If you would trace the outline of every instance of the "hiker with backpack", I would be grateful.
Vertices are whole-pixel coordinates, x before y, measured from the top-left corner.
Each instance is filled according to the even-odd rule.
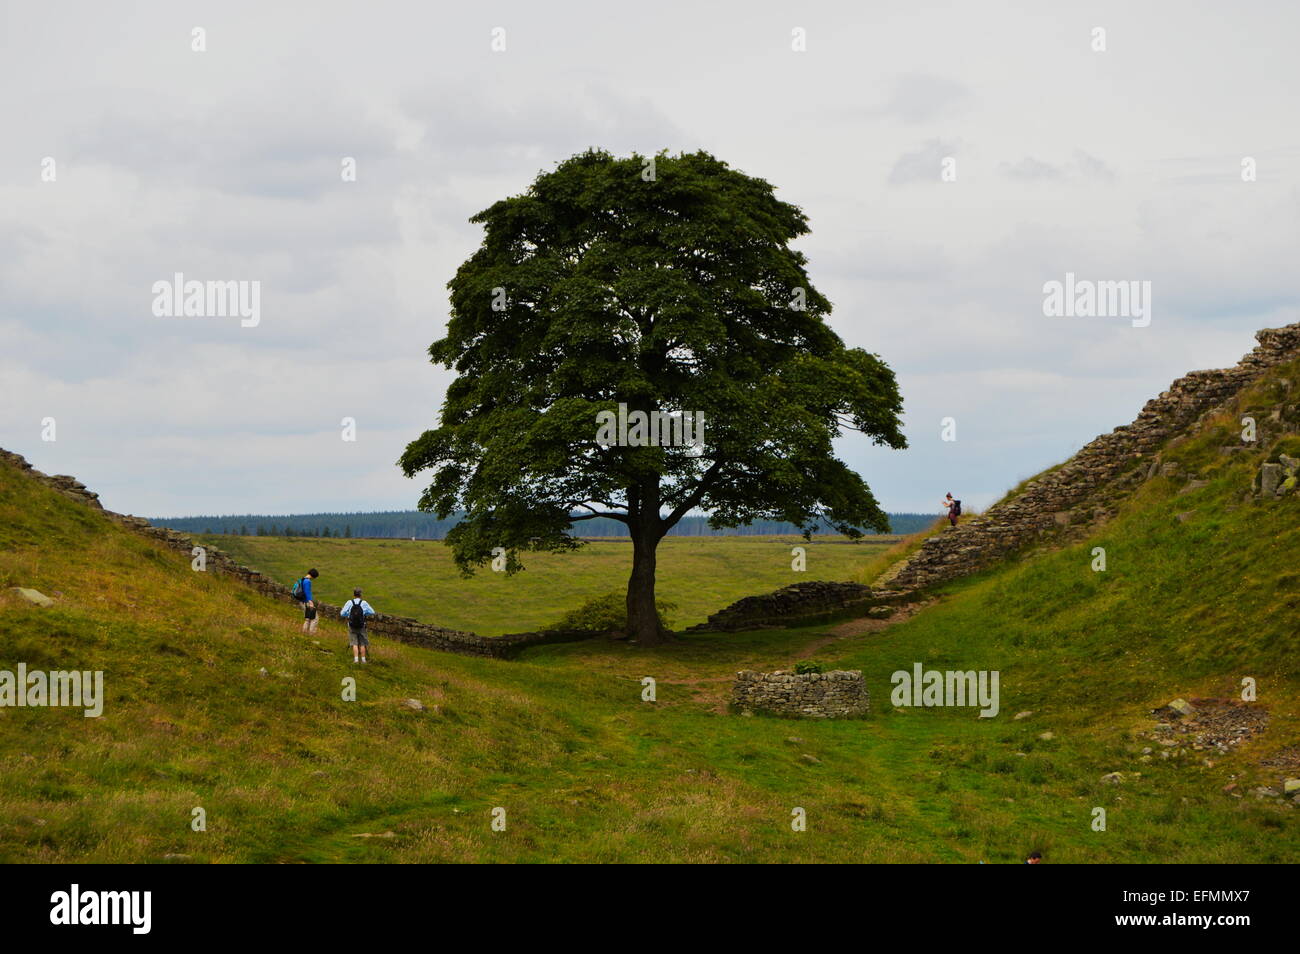
[[[943,503],[952,527],[957,527],[958,519],[962,514],[961,501],[953,498],[952,494],[948,493]]]
[[[313,568],[295,582],[292,592],[293,598],[304,605],[304,613],[303,634],[314,634],[318,626],[317,612],[312,592],[312,581],[319,576],[317,568]]]
[[[367,663],[366,653],[369,644],[365,628],[367,619],[376,615],[374,608],[361,598],[361,590],[354,587],[354,596],[342,608],[340,616],[348,621],[349,643],[354,653],[354,663]]]

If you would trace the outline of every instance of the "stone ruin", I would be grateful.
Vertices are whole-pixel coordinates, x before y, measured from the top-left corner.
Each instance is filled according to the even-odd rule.
[[[843,582],[808,581],[793,584],[769,593],[746,597],[709,616],[707,622],[688,628],[687,632],[729,632],[794,625],[801,621],[816,622],[833,615],[873,605],[876,601],[871,587],[862,584]]]
[[[732,705],[743,712],[761,712],[783,716],[803,718],[843,718],[867,715],[869,708],[869,694],[863,681],[862,672],[857,670],[798,674],[786,671],[763,673],[748,670],[737,672],[731,698]]]

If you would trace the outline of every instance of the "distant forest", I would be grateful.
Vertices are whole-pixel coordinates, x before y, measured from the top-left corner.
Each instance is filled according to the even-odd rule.
[[[197,516],[169,518],[150,518],[153,524],[191,533],[255,536],[340,537],[442,539],[460,518],[437,519],[435,515],[418,511],[393,511],[368,513],[325,513],[294,515]],[[789,535],[801,532],[794,525],[775,521],[756,521],[750,525],[717,531],[710,528],[705,516],[686,516],[670,531],[670,535],[683,536],[756,535]],[[576,524],[576,535],[583,537],[615,537],[627,535],[627,527],[620,522],[606,518],[597,518]],[[939,517],[935,514],[902,513],[888,514],[893,534],[908,534],[927,528]],[[823,532],[834,532],[828,527]]]

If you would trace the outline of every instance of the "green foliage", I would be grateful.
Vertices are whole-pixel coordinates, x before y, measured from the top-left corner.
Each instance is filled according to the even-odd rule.
[[[510,551],[507,572],[521,568],[515,552],[573,549],[572,514],[583,507],[646,530],[651,545],[688,510],[705,510],[716,528],[767,518],[810,529],[824,523],[850,536],[889,524],[862,478],[834,457],[832,441],[846,427],[891,447],[905,447],[898,418],[902,405],[893,373],[876,355],[846,346],[824,321],[832,306],[809,282],[804,257],[789,244],[809,230],[803,211],[776,198],[771,184],[736,171],[706,153],[655,156],[653,180],[641,176],[650,159],[590,150],[539,176],[525,194],[500,201],[471,219],[485,229],[482,245],[451,279],[451,316],[446,337],[430,346],[430,357],[459,374],[447,390],[439,427],[411,442],[399,462],[407,476],[433,471],[419,507],[445,517],[461,509],[468,516],[446,536],[463,571],[487,562],[498,545]],[[684,447],[602,446],[596,442],[598,412],[616,412],[621,403],[631,411],[703,414],[703,454]]]
[[[611,592],[587,601],[583,606],[566,614],[551,628],[565,630],[597,633],[614,632],[625,632],[627,624],[626,593]],[[656,608],[660,623],[666,630],[670,628],[669,613],[677,608],[675,604],[662,600],[656,600]]]
[[[795,663],[794,672],[797,674],[802,674],[821,673],[825,671],[822,664],[808,660],[802,660]]]

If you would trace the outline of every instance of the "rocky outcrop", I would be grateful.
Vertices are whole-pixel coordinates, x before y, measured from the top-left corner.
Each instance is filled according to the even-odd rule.
[[[510,658],[531,646],[593,638],[589,631],[548,630],[489,637],[440,627],[405,617],[379,614],[366,624],[369,634],[430,649],[483,657]],[[103,508],[96,494],[87,490],[84,484],[66,475],[49,476],[33,468],[22,456],[0,449],[0,463],[15,467],[34,479],[72,499],[101,511],[105,517],[136,533],[151,538],[166,548],[179,552],[188,561],[193,560],[196,544],[191,537],[171,529],[153,526],[144,518],[116,513]],[[213,572],[232,577],[265,596],[296,605],[289,587],[237,562],[218,548],[205,546],[203,550],[204,572]],[[317,602],[318,611],[323,619],[339,619],[340,607]]]
[[[839,718],[865,715],[869,710],[869,694],[864,684],[861,671],[836,671],[798,674],[782,671],[763,673],[745,670],[736,674],[731,697],[732,704],[742,711],[756,711],[785,716],[807,718]]]
[[[1152,458],[1167,441],[1191,429],[1202,417],[1215,412],[1270,368],[1300,355],[1300,323],[1277,329],[1263,329],[1256,334],[1259,345],[1234,368],[1193,372],[1174,382],[1168,390],[1146,404],[1134,422],[1095,439],[1062,466],[1039,477],[981,515],[926,540],[919,550],[876,582],[906,590],[946,581],[983,569],[1060,528],[1082,527],[1109,516],[1116,501],[1148,476],[1173,476],[1173,472]]]
[[[1300,480],[1300,459],[1284,454],[1277,455],[1277,459],[1262,464],[1255,481],[1256,496],[1267,499],[1282,497],[1294,492]]]
[[[96,509],[103,510],[96,493],[89,491],[83,483],[68,475],[47,475],[35,469],[22,456],[0,448],[0,463],[6,464],[26,473],[39,481],[71,499]]]

